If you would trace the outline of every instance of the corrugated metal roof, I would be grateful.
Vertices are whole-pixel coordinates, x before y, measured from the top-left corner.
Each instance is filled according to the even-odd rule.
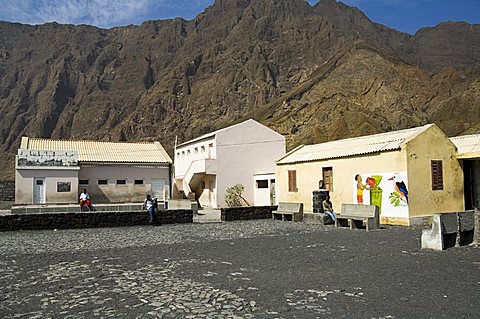
[[[429,124],[424,126],[408,129],[372,135],[333,141],[319,144],[302,146],[295,149],[276,162],[280,164],[315,161],[338,158],[373,153],[396,150],[435,124]]]
[[[458,157],[468,157],[469,154],[476,158],[480,153],[480,134],[476,134],[472,135],[468,135],[453,137],[449,139],[456,145],[458,150],[457,152],[460,156]]]
[[[172,161],[162,146],[159,142],[144,142],[138,143],[93,141],[83,140],[60,140],[36,138],[31,138],[23,137],[21,148],[33,150],[71,151],[78,152],[79,158],[79,162],[91,162],[98,163],[102,162],[109,163],[143,163],[160,164],[171,163]]]

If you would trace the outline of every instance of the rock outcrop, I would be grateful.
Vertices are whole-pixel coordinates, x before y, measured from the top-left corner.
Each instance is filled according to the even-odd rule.
[[[480,132],[480,26],[451,22],[420,30],[412,36],[372,22],[359,10],[331,0],[322,0],[313,7],[303,0],[219,0],[191,21],[179,19],[148,21],[139,26],[118,27],[107,30],[89,26],[60,25],[55,23],[34,26],[0,22],[0,178],[13,178],[13,157],[22,136],[83,139],[120,140],[160,140],[169,150],[177,135],[180,142],[248,117],[253,117],[286,135],[289,148],[297,145],[399,129],[434,122],[450,135]]]

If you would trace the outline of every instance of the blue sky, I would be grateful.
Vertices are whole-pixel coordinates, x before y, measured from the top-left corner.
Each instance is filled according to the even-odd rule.
[[[82,24],[89,24],[106,28],[130,24],[139,24],[146,20],[171,18],[180,16],[190,20],[214,2],[214,0],[0,0],[0,20],[33,24],[38,24],[53,21],[61,23]],[[411,34],[415,33],[420,27],[433,26],[443,21],[466,21],[470,23],[480,23],[480,0],[342,0],[346,4],[358,7],[372,20]],[[313,4],[319,0],[308,0]]]

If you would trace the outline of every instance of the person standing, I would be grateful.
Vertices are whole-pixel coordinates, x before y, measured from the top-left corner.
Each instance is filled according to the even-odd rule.
[[[371,188],[367,185],[362,183],[362,178],[360,174],[358,174],[355,176],[355,180],[357,183],[357,204],[362,205],[363,205],[363,193],[365,189],[368,190]]]
[[[154,215],[155,203],[154,201],[148,193],[143,203],[143,207],[144,211],[146,209],[148,214],[149,222],[149,223],[153,224],[154,222]]]

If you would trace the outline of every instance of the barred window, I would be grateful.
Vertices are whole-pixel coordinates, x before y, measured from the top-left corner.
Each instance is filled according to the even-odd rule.
[[[432,160],[431,163],[432,184],[432,190],[442,190],[444,189],[443,180],[443,168],[442,161],[440,160]]]

